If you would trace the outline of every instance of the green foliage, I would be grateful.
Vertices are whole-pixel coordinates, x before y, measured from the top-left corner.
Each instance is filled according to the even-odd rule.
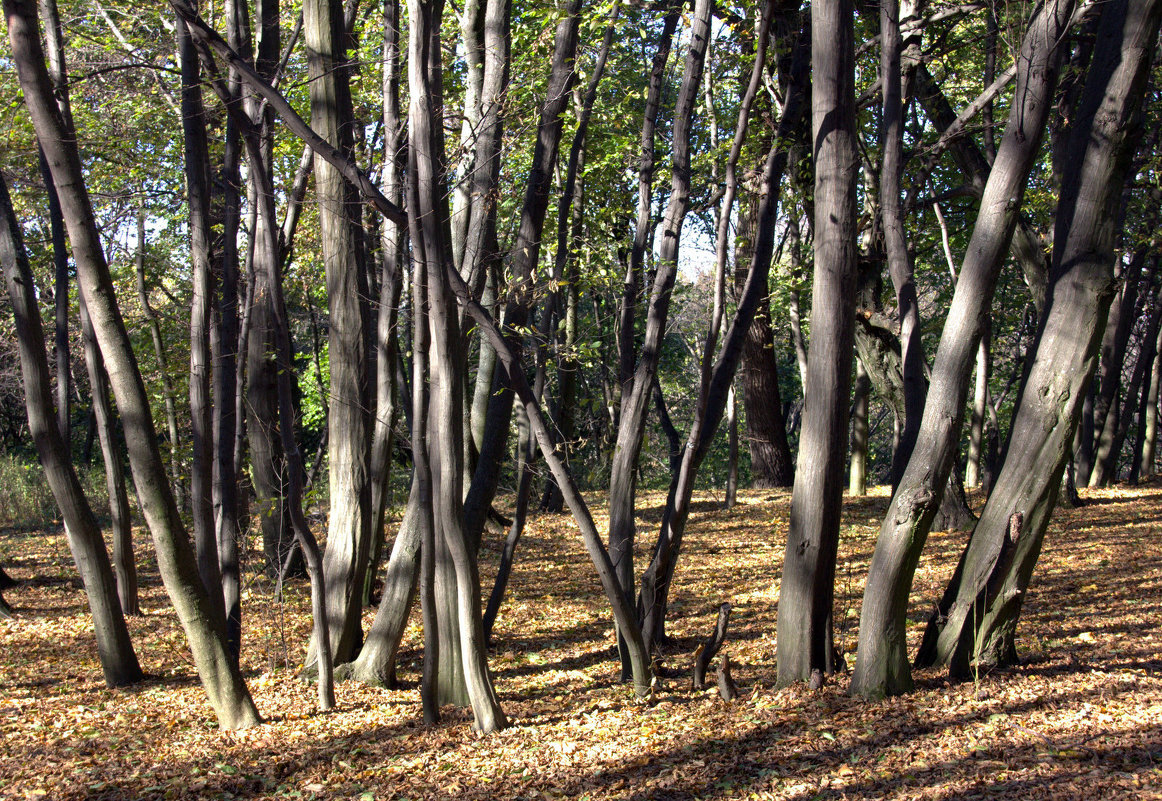
[[[46,529],[60,524],[60,514],[39,462],[7,454],[0,454],[0,528],[14,528],[24,530]],[[80,465],[77,469],[82,486],[98,517],[108,517],[108,499],[102,467]]]

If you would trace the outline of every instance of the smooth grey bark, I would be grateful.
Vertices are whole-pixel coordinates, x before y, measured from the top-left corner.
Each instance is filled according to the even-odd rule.
[[[1140,427],[1139,433],[1140,444],[1137,450],[1137,479],[1149,478],[1155,474],[1155,460],[1157,436],[1159,396],[1162,385],[1162,328],[1158,335],[1154,343],[1154,358],[1152,363],[1149,386],[1144,396],[1144,404],[1139,407]]]
[[[531,166],[526,184],[517,231],[507,260],[509,270],[508,293],[503,318],[510,344],[519,354],[524,328],[528,325],[534,301],[535,277],[564,122],[563,114],[569,102],[576,75],[574,68],[583,0],[570,0],[562,6],[564,14],[555,31],[554,46],[545,98],[541,108]],[[475,547],[479,541],[485,518],[495,493],[514,400],[511,390],[493,393],[487,414],[486,428],[476,468],[464,505],[465,524],[470,543]]]
[[[324,157],[315,153],[314,169],[329,312],[328,339],[330,367],[328,445],[330,511],[324,563],[332,657],[338,664],[352,660],[362,643],[361,616],[364,581],[370,550],[370,455],[371,431],[367,344],[368,288],[360,246],[360,205],[354,190]],[[341,153],[350,156],[354,151],[353,132],[354,118],[349,83],[342,3],[338,0],[309,0],[303,4],[304,40],[307,51],[311,102],[311,127]]]
[[[112,558],[122,612],[127,615],[140,615],[138,587],[132,532],[132,520],[122,459],[122,448],[114,423],[114,411],[109,399],[109,381],[103,365],[95,335],[83,297],[78,297],[78,307],[86,365],[90,383],[90,390],[96,427],[101,449],[110,504],[110,524],[113,548]]]
[[[672,293],[676,277],[681,233],[688,209],[691,184],[691,133],[710,33],[711,4],[706,0],[696,0],[691,20],[690,43],[686,54],[681,85],[674,109],[671,163],[671,192],[662,221],[655,276],[649,299],[644,338],[628,392],[623,384],[621,411],[610,481],[610,550],[622,559],[621,571],[629,570],[630,588],[633,583],[632,567],[633,523],[637,466],[643,439],[646,413],[653,383],[658,367]],[[653,618],[654,632],[645,632],[657,586],[652,582],[647,589],[644,576],[639,610],[647,647],[654,647],[653,637],[659,632],[662,608],[658,608]],[[629,678],[630,667],[623,648],[623,679]],[[664,579],[665,571],[659,576],[656,567],[652,576]],[[648,597],[651,607],[640,606]]]
[[[778,608],[778,684],[785,685],[809,678],[813,671],[832,672],[835,668],[831,628],[835,565],[847,443],[857,264],[856,223],[856,181],[859,164],[855,127],[853,8],[849,0],[826,0],[811,6],[812,133],[815,174],[814,209],[814,266],[811,340],[808,352],[803,420]]]
[[[890,478],[893,488],[901,476],[916,440],[925,398],[924,360],[919,315],[919,306],[913,266],[905,232],[900,198],[903,164],[904,93],[901,66],[905,46],[900,31],[900,0],[880,0],[880,34],[881,40],[880,79],[882,90],[882,111],[880,133],[882,144],[882,160],[879,179],[879,202],[888,270],[895,290],[899,323],[900,358],[904,407],[899,443],[894,450]],[[919,54],[910,52],[908,60],[914,64]],[[918,40],[908,44],[909,50],[918,48]],[[904,12],[914,11],[908,1]]]
[[[1125,389],[1125,397],[1119,414],[1117,427],[1108,459],[1107,475],[1113,479],[1117,479],[1117,465],[1133,421],[1145,418],[1145,401],[1148,391],[1148,376],[1155,357],[1155,343],[1159,332],[1162,328],[1162,306],[1158,292],[1149,292],[1148,304],[1152,311],[1136,345],[1134,365],[1130,380]],[[1137,482],[1139,446],[1130,453],[1130,467],[1128,479],[1132,484]]]
[[[181,78],[181,100],[184,161],[189,225],[192,284],[190,316],[189,393],[192,457],[190,491],[194,542],[199,574],[217,614],[226,617],[212,502],[213,458],[210,333],[213,292],[209,160],[205,113],[201,91],[198,58],[184,21],[176,20]]]
[[[988,381],[991,367],[990,334],[990,324],[982,334],[976,359],[974,393],[969,442],[965,476],[965,486],[975,488],[981,485],[982,450],[988,390]]]
[[[723,316],[722,308],[729,235],[729,213],[737,187],[735,171],[749,123],[750,108],[763,78],[768,25],[775,28],[776,15],[781,15],[779,33],[798,42],[798,27],[786,22],[797,17],[794,9],[781,8],[772,3],[766,7],[750,83],[741,104],[727,169],[726,188],[718,233],[716,281],[719,297],[704,348],[698,400],[671,497],[665,511],[653,558],[642,579],[642,590],[639,607],[647,644],[656,644],[661,634],[669,590],[689,513],[695,478],[720,424],[738,364],[756,312],[768,293],[768,277],[774,249],[779,186],[789,153],[785,146],[775,146],[767,157],[764,171],[755,248],[733,318],[723,340],[722,352],[714,358],[715,341]],[[775,142],[785,142],[797,128],[806,104],[807,64],[805,43],[790,45],[791,63],[782,65],[786,94]]]
[[[925,640],[937,631],[933,650],[920,656],[927,662],[948,665],[953,676],[966,676],[972,661],[979,665],[1006,665],[1016,660],[1015,629],[1058,492],[1082,403],[1095,370],[1109,304],[1114,296],[1114,249],[1120,225],[1118,211],[1130,161],[1142,134],[1139,113],[1155,48],[1162,9],[1159,0],[1117,0],[1102,7],[1093,57],[1069,141],[1056,220],[1050,294],[1014,416],[1005,464],[957,569],[955,599],[941,610],[945,618],[931,621]]]
[[[531,428],[546,461],[578,525],[581,537],[614,613],[615,620],[625,635],[631,656],[634,690],[639,697],[647,696],[651,681],[651,667],[634,612],[625,595],[620,591],[609,553],[604,547],[591,514],[568,468],[555,450],[546,420],[529,384],[517,352],[509,343],[489,311],[481,305],[466,282],[450,263],[444,263],[444,272],[459,304],[490,342],[508,375],[513,389],[528,414]],[[387,219],[403,224],[409,219],[398,206],[387,199],[357,166],[319,138],[293,110],[282,95],[252,69],[182,0],[171,0],[171,5],[180,11],[196,37],[207,49],[238,69],[242,78],[255,92],[268,99],[293,132],[344,170],[344,174],[359,190],[363,198]]]
[[[458,639],[461,677],[449,684],[443,670],[445,660],[441,658],[440,699],[446,686],[462,681],[473,712],[475,729],[486,734],[507,727],[487,666],[487,651],[482,629],[476,556],[463,522],[462,418],[463,389],[460,323],[448,273],[458,275],[450,251],[450,217],[444,179],[443,99],[440,28],[443,1],[409,0],[409,165],[407,186],[413,272],[422,272],[427,291],[429,341],[427,345],[430,370],[427,449],[432,468],[432,515],[434,534],[426,559],[436,556],[436,605],[452,605],[453,616],[437,618],[440,632],[453,622],[452,631]],[[441,655],[447,639],[441,636]],[[430,571],[424,570],[424,583]]]
[[[69,452],[55,418],[44,336],[31,268],[5,180],[0,175],[0,255],[17,333],[29,428],[48,482],[61,512],[70,549],[83,583],[93,621],[99,656],[106,685],[111,688],[135,683],[143,678],[121,609],[113,572],[99,526],[73,469]]]
[[[212,605],[196,571],[194,553],[163,464],[142,379],[115,296],[84,181],[75,134],[61,118],[54,101],[39,39],[36,11],[28,0],[5,0],[4,5],[12,54],[28,109],[53,175],[74,255],[80,288],[88,307],[125,430],[126,442],[139,500],[154,541],[162,578],[190,643],[198,673],[223,729],[241,729],[261,721],[241,677],[225,646],[224,619],[214,617]]]
[[[937,513],[957,453],[969,380],[999,271],[1009,247],[1029,171],[1037,157],[1053,95],[1060,56],[1055,46],[1071,21],[1073,0],[1049,0],[1032,17],[1018,57],[1019,69],[1009,119],[988,179],[937,352],[917,442],[882,524],[864,593],[856,667],[850,692],[873,698],[910,691],[912,684],[905,639],[906,609],[914,572],[932,522]]]
[[[222,592],[227,624],[227,642],[231,654],[237,660],[241,646],[241,571],[239,550],[240,522],[244,518],[240,505],[241,491],[234,453],[242,418],[237,412],[240,384],[236,370],[245,361],[238,358],[240,341],[239,296],[240,265],[238,239],[241,221],[241,186],[240,164],[242,147],[238,128],[232,116],[227,115],[224,148],[219,177],[221,210],[222,242],[217,264],[219,280],[216,312],[212,318],[211,345],[213,363],[212,382],[214,402],[212,410],[213,466],[212,498]],[[229,0],[226,5],[227,32],[235,47],[249,46],[249,22],[246,2]],[[231,75],[228,84],[232,104],[241,102],[241,88],[235,76]]]
[[[55,314],[54,343],[56,375],[56,411],[59,428],[66,446],[71,447],[70,403],[71,373],[69,330],[69,268],[64,226],[55,192],[49,190],[48,197],[55,277],[53,286]],[[57,101],[63,117],[71,119],[71,107],[68,88],[69,80],[65,66],[63,33],[56,0],[38,0],[39,11],[43,20],[47,63]],[[46,186],[51,186],[52,180],[42,152],[38,147],[39,168]]]

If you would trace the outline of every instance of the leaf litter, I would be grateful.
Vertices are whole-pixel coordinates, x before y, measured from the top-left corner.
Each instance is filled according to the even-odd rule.
[[[0,535],[0,562],[23,584],[5,595],[19,615],[0,626],[0,798],[103,799],[285,798],[404,799],[1055,799],[1162,798],[1162,482],[1087,492],[1084,508],[1056,510],[1017,634],[1023,665],[982,675],[977,683],[950,683],[940,670],[917,671],[915,693],[874,703],[850,698],[843,673],[814,691],[801,684],[776,690],[775,617],[790,494],[771,490],[743,492],[735,509],[724,512],[714,494],[697,496],[677,571],[661,679],[648,701],[639,700],[620,682],[605,599],[567,515],[533,517],[522,540],[489,661],[511,728],[486,738],[472,732],[469,712],[448,707],[437,727],[422,725],[417,683],[423,637],[414,614],[399,655],[401,688],[387,690],[350,683],[338,684],[336,712],[317,714],[313,689],[296,676],[309,634],[309,592],[305,582],[292,582],[280,604],[267,581],[253,574],[244,597],[243,669],[266,724],[239,733],[217,731],[180,630],[139,532],[143,615],[128,621],[148,681],[126,690],[104,689],[84,599],[59,532],[6,532]],[[883,490],[867,498],[846,498],[837,579],[835,621],[836,643],[853,665],[862,586],[887,498]],[[719,603],[735,605],[725,646],[742,694],[733,704],[690,687],[693,651],[713,628]],[[917,573],[908,616],[912,648],[964,545],[965,532],[932,534]],[[637,565],[644,565],[665,497],[642,495]],[[492,534],[480,553],[484,592],[490,587],[502,540]]]

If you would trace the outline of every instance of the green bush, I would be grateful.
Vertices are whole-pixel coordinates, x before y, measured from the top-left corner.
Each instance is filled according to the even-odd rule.
[[[60,523],[60,514],[39,462],[6,454],[0,454],[0,527],[26,529],[46,528]],[[102,468],[98,466],[78,467],[78,476],[98,519],[108,517],[108,498]]]

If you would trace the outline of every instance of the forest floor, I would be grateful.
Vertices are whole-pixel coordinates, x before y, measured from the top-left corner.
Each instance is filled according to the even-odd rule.
[[[128,623],[149,681],[120,692],[104,689],[82,594],[60,533],[0,532],[0,563],[25,584],[4,594],[19,616],[0,625],[0,799],[262,798],[775,799],[1162,798],[1162,482],[1144,486],[1083,493],[1088,505],[1055,513],[1017,636],[1024,665],[953,684],[939,671],[919,671],[914,694],[874,703],[850,698],[844,674],[813,691],[802,685],[775,691],[775,617],[790,495],[779,491],[744,492],[734,511],[722,512],[717,496],[699,495],[686,536],[668,628],[676,642],[664,661],[673,674],[644,702],[618,682],[606,607],[574,526],[567,516],[536,516],[520,545],[509,598],[498,619],[491,668],[511,727],[495,736],[476,736],[465,711],[448,708],[440,726],[423,727],[416,683],[421,633],[413,619],[401,656],[402,689],[387,691],[349,683],[338,686],[336,712],[317,714],[313,688],[295,678],[309,630],[306,583],[293,583],[283,604],[273,600],[270,583],[253,576],[245,596],[243,668],[266,725],[238,733],[218,732],[142,533],[139,539],[143,614]],[[845,503],[837,582],[836,639],[852,660],[862,585],[887,497],[883,493]],[[742,696],[726,705],[713,690],[690,690],[690,654],[713,627],[718,605],[726,600],[735,605],[726,646]],[[964,532],[932,535],[917,573],[909,626],[913,645],[966,540]],[[642,504],[639,564],[656,531],[662,497],[653,495]],[[486,590],[501,544],[494,533],[481,556]]]

